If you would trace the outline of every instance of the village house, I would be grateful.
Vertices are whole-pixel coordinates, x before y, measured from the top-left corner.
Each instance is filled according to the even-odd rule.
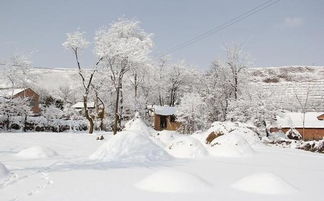
[[[84,103],[82,102],[78,102],[73,105],[71,107],[75,110],[81,113],[82,113],[82,112],[84,109]],[[94,111],[95,107],[95,103],[93,102],[88,102],[87,105],[87,107],[90,113]]]
[[[149,112],[149,116],[152,117],[153,123],[153,127],[154,129],[159,131],[164,130],[175,130],[179,129],[181,125],[180,123],[176,121],[176,117],[175,115],[176,111],[176,107],[151,105],[153,106],[147,106]]]
[[[31,107],[31,111],[32,111],[34,115],[39,115],[41,110],[40,108],[39,101],[39,95],[34,91],[30,88],[7,88],[3,89],[0,89],[0,97],[7,98],[5,99],[14,98],[27,98],[29,102],[29,106]]]
[[[270,128],[270,132],[276,132],[281,131],[285,133],[287,133],[291,128],[295,129],[302,135],[304,140],[320,140],[324,138],[324,112],[309,112],[305,113],[305,121],[303,125],[303,113],[293,112],[289,112],[291,113],[285,113],[284,115],[280,116],[277,117],[277,120],[274,125]]]

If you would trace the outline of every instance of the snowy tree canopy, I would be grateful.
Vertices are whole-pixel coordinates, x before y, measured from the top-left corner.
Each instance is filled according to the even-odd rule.
[[[86,39],[84,35],[85,34],[84,32],[76,31],[72,33],[66,33],[67,37],[66,41],[62,44],[66,49],[72,49],[74,51],[81,50],[85,48],[90,44]]]

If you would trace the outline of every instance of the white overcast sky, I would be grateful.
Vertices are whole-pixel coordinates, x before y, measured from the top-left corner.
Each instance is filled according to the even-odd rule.
[[[26,54],[30,56],[34,66],[49,67],[74,67],[73,56],[61,46],[65,39],[65,34],[79,29],[87,33],[88,40],[92,40],[96,30],[102,26],[107,25],[120,17],[134,18],[141,21],[141,26],[146,32],[153,33],[155,45],[152,55],[156,55],[199,34],[225,22],[256,6],[265,1],[257,0],[161,0],[121,0],[117,1],[101,0],[57,0],[53,1],[47,0],[2,0],[0,4],[0,60],[4,60],[13,55]],[[223,56],[224,44],[235,43],[242,44],[253,60],[255,66],[309,65],[324,65],[324,0],[281,0],[280,2],[228,28],[190,46],[172,53],[172,57],[177,60],[185,60],[189,63],[205,70],[214,58]],[[92,50],[88,49],[82,56],[83,64],[89,66],[94,60]]]

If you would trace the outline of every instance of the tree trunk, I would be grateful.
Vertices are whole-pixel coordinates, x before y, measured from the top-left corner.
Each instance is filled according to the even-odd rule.
[[[119,94],[120,90],[119,86],[120,88],[119,83],[116,89],[116,96],[115,111],[115,118],[114,122],[113,133],[114,135],[117,134],[118,126],[119,117],[118,113],[119,103]]]
[[[89,122],[89,134],[92,134],[93,133],[94,123],[92,118],[90,117],[87,105],[87,96],[83,96],[84,110],[85,116],[86,118]]]

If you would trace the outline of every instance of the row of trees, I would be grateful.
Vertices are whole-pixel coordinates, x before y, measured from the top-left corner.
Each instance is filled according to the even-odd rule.
[[[246,70],[250,65],[248,57],[239,45],[232,45],[226,48],[224,58],[215,60],[207,71],[203,72],[197,70],[183,61],[173,63],[169,57],[164,57],[157,59],[152,59],[149,55],[153,46],[152,34],[146,33],[140,26],[138,21],[126,19],[120,19],[107,27],[103,27],[96,32],[93,41],[95,63],[86,69],[81,62],[82,53],[90,44],[84,32],[78,31],[67,34],[67,38],[63,45],[66,49],[70,50],[75,61],[78,74],[79,86],[73,89],[68,86],[62,87],[56,92],[56,96],[60,97],[60,105],[56,101],[46,104],[49,94],[38,86],[33,86],[34,75],[28,74],[30,65],[27,60],[14,58],[12,62],[8,62],[8,67],[5,74],[13,87],[22,86],[31,86],[39,92],[43,98],[43,105],[50,111],[59,113],[78,100],[82,100],[85,109],[84,115],[89,123],[89,134],[96,129],[104,129],[103,113],[114,114],[106,118],[106,124],[111,126],[115,135],[122,127],[124,118],[138,113],[145,117],[147,105],[162,105],[177,106],[177,121],[181,121],[183,133],[191,133],[209,126],[212,122],[229,120],[245,122],[249,121],[258,126],[264,126],[276,116],[280,109],[279,105],[274,105],[270,98],[274,92],[264,90],[249,85]],[[90,111],[87,107],[91,101],[95,103],[95,111]]]

